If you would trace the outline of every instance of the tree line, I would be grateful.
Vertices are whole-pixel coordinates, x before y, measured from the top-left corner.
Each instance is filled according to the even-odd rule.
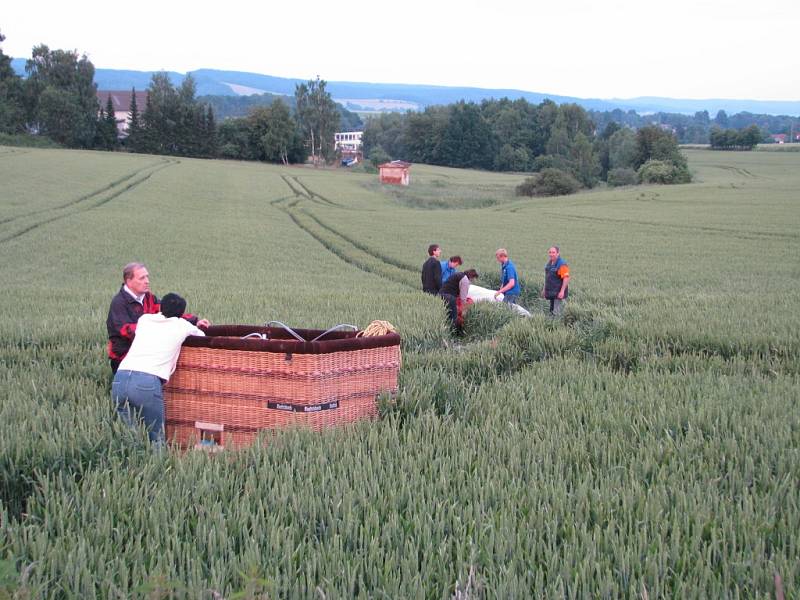
[[[120,141],[111,98],[98,103],[93,64],[75,51],[51,50],[43,44],[34,48],[23,79],[14,73],[8,57],[0,51],[0,133],[37,135],[67,147],[115,150],[122,143],[128,151],[196,157],[216,157],[289,163],[304,162],[310,155],[315,163],[334,160],[333,133],[337,130],[358,130],[363,126],[358,116],[335,104],[320,78],[296,86],[294,97],[258,96],[241,98],[211,97],[197,98],[195,82],[190,75],[176,87],[165,73],[154,74],[147,90],[146,106],[137,106],[134,89],[127,137]],[[525,100],[503,99],[428,107],[420,112],[383,114],[368,121],[363,138],[365,151],[375,163],[394,158],[437,165],[494,170],[538,173],[553,168],[572,177],[568,184],[591,188],[601,180],[613,185],[655,179],[678,182],[688,180],[688,170],[676,144],[681,141],[710,142],[714,148],[748,149],[763,139],[763,129],[755,124],[742,131],[721,128],[723,124],[740,122],[739,114],[729,118],[722,110],[712,121],[705,110],[691,116],[662,114],[646,118],[631,111],[588,111],[575,104],[557,105],[548,99],[537,106]],[[630,149],[648,147],[648,138],[660,138],[653,155]],[[648,160],[660,161],[656,168],[641,169]]]
[[[44,44],[34,48],[25,68],[27,77],[23,78],[16,74],[11,66],[11,59],[0,50],[0,133],[50,139],[61,147],[115,150],[124,144],[126,151],[208,158],[223,157],[288,163],[305,162],[309,155],[315,163],[333,160],[333,134],[343,125],[360,124],[360,119],[337,105],[326,90],[326,82],[318,78],[296,86],[295,96],[287,102],[275,97],[270,102],[250,105],[246,116],[218,122],[212,104],[196,98],[196,82],[189,75],[178,85],[173,85],[166,73],[154,73],[148,87],[145,106],[137,106],[136,89],[132,89],[127,135],[120,139],[113,103],[109,95],[104,106],[98,99],[92,62],[76,51],[52,50]]]
[[[751,150],[761,141],[762,137],[761,131],[757,125],[753,125],[741,130],[731,128],[729,129],[724,129],[717,127],[712,128],[710,134],[710,144],[712,149],[729,150]]]
[[[741,131],[755,126],[758,133],[757,143],[771,143],[770,134],[789,134],[800,131],[800,118],[786,115],[777,116],[744,112],[728,115],[725,110],[719,110],[713,119],[707,111],[699,111],[692,115],[661,112],[644,116],[632,110],[626,111],[616,109],[612,111],[589,111],[591,117],[601,131],[610,121],[636,128],[654,124],[671,129],[680,144],[710,144],[712,131],[716,129],[730,129]],[[755,136],[755,130],[751,130],[750,136]]]
[[[611,121],[599,134],[589,112],[575,104],[557,105],[549,99],[535,106],[524,99],[512,100],[506,98],[499,100],[485,100],[480,103],[460,102],[445,106],[430,107],[421,112],[402,114],[384,114],[368,120],[363,136],[364,152],[375,163],[391,158],[443,166],[519,172],[533,172],[534,194],[551,189],[562,190],[594,187],[600,180],[616,186],[641,182],[679,183],[691,180],[686,160],[679,150],[677,141],[671,132],[655,126],[642,127],[638,131]]]

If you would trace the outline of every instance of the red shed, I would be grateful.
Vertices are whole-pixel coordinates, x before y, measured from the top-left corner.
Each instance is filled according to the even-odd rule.
[[[380,179],[381,183],[401,185],[409,185],[410,180],[409,169],[412,163],[396,160],[379,165]]]

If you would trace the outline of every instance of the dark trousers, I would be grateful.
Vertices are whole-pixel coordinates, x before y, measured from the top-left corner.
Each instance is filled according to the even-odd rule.
[[[565,299],[551,298],[549,299],[550,307],[550,314],[554,316],[561,316],[563,310]]]
[[[445,301],[447,308],[448,312],[448,316],[450,320],[453,327],[457,327],[457,317],[458,315],[457,310],[456,297],[450,294],[440,293],[440,297]]]

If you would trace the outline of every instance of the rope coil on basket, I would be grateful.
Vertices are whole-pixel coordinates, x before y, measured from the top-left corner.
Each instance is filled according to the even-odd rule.
[[[355,337],[368,337],[384,335],[397,332],[394,326],[390,322],[381,320],[374,320],[363,330],[357,333]]]

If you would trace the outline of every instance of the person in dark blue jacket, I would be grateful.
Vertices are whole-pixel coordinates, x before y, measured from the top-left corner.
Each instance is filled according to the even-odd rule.
[[[556,317],[562,314],[564,305],[569,293],[568,285],[570,278],[570,274],[569,267],[565,260],[560,256],[560,250],[558,246],[551,246],[548,251],[548,261],[545,266],[545,279],[541,294],[542,298],[548,299],[550,304],[550,315]]]

